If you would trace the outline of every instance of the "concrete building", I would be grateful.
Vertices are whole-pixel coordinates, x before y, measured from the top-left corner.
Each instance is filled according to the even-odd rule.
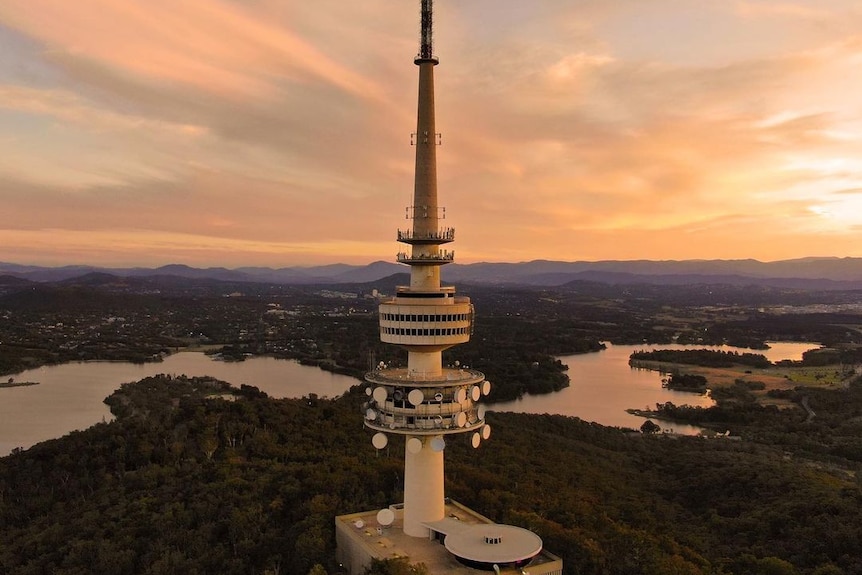
[[[404,437],[404,502],[382,509],[335,518],[339,562],[353,575],[360,575],[374,558],[406,556],[414,563],[424,562],[432,573],[474,573],[482,571],[540,574],[562,573],[562,561],[543,550],[540,537],[520,527],[494,524],[486,518],[444,497],[444,454],[447,437],[468,433],[474,448],[491,436],[480,399],[489,393],[491,385],[480,371],[457,365],[443,366],[442,353],[445,349],[469,341],[473,324],[473,307],[469,298],[456,296],[454,287],[441,286],[440,267],[454,260],[454,252],[442,247],[454,241],[454,228],[441,226],[446,209],[438,206],[436,160],[439,135],[436,131],[434,96],[434,68],[439,62],[433,51],[433,19],[432,0],[421,0],[421,32],[419,53],[414,60],[419,69],[417,128],[412,140],[415,147],[415,176],[413,205],[406,209],[412,227],[397,232],[397,240],[410,248],[397,254],[397,261],[410,266],[410,285],[398,287],[394,296],[379,303],[380,341],[400,346],[407,351],[407,367],[394,368],[381,365],[366,375],[368,400],[364,408],[365,426],[374,431],[372,443],[377,450],[386,447],[392,437]]]

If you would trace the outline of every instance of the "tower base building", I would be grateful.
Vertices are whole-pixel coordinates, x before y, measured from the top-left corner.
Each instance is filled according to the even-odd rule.
[[[336,517],[335,521],[338,562],[349,575],[362,575],[374,559],[382,560],[405,557],[413,564],[423,563],[431,575],[478,575],[490,573],[517,575],[562,575],[562,560],[542,548],[541,539],[530,531],[512,526],[495,524],[487,518],[454,501],[446,500],[444,504],[445,519],[428,524],[429,536],[424,538],[413,537],[403,532],[403,505],[393,506],[387,509],[391,515],[382,510],[356,513]]]

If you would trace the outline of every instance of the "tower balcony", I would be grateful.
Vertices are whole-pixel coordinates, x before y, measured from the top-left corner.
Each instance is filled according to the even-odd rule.
[[[486,379],[481,371],[465,368],[443,368],[441,373],[428,374],[412,373],[404,368],[389,368],[381,370],[376,370],[366,373],[364,378],[368,383],[386,386],[407,386],[419,388],[456,388],[480,384]]]
[[[412,245],[438,245],[448,243],[454,241],[454,236],[455,232],[454,228],[446,228],[433,232],[428,232],[424,233],[411,230],[397,230],[397,241]]]
[[[436,374],[420,374],[401,368],[384,368],[365,374],[365,380],[372,385],[365,390],[370,399],[364,406],[366,427],[382,432],[406,435],[440,435],[457,434],[484,429],[485,407],[476,403],[490,392],[491,384],[484,379],[484,375],[476,370],[447,368]]]
[[[444,265],[450,263],[454,260],[454,251],[445,250],[437,253],[423,253],[415,254],[413,253],[399,252],[396,257],[398,262],[410,265]]]

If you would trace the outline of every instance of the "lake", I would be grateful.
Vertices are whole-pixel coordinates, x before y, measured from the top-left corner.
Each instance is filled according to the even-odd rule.
[[[723,346],[683,345],[607,345],[607,349],[596,353],[562,356],[558,358],[569,367],[570,386],[556,393],[544,395],[528,395],[519,400],[494,404],[491,410],[524,413],[544,413],[570,415],[607,425],[639,429],[646,419],[627,413],[626,409],[654,409],[656,403],[672,402],[678,405],[709,406],[714,403],[708,396],[669,390],[661,386],[662,375],[655,371],[633,368],[628,365],[628,359],[633,351],[660,349],[710,349],[764,354],[772,362],[784,359],[800,360],[803,352],[820,346],[813,343],[781,342],[769,342],[770,350],[754,350]],[[701,432],[698,427],[655,421],[666,431],[692,435]]]
[[[353,378],[328,372],[292,361],[263,357],[252,357],[243,362],[220,362],[198,352],[180,352],[167,357],[161,363],[135,364],[120,362],[77,362],[39,368],[15,375],[15,381],[36,381],[41,385],[0,389],[0,456],[9,454],[14,447],[28,448],[34,444],[113,418],[103,400],[122,384],[158,374],[197,376],[208,375],[229,382],[238,387],[242,384],[253,385],[275,398],[299,397],[313,393],[334,398],[360,382]],[[611,426],[639,428],[645,419],[624,412],[629,408],[652,408],[655,404],[670,401],[678,404],[711,405],[712,401],[705,396],[668,390],[661,387],[661,376],[658,372],[629,368],[628,358],[633,351],[651,349],[699,349],[705,346],[655,345],[609,346],[602,352],[559,357],[569,368],[570,387],[556,393],[525,397],[517,401],[494,404],[492,410],[528,413],[553,413],[573,416]],[[770,343],[771,350],[759,351],[772,361],[783,359],[800,359],[803,352],[820,346],[810,343]],[[699,428],[658,422],[664,428],[672,428],[676,433],[697,434]],[[745,352],[750,350],[722,347],[717,349]]]
[[[36,386],[0,388],[0,456],[7,455],[15,447],[27,448],[38,442],[61,436],[73,430],[83,429],[101,421],[108,421],[113,417],[103,400],[122,384],[158,374],[197,376],[207,375],[229,382],[238,388],[242,384],[254,385],[274,398],[299,397],[313,393],[334,398],[360,382],[354,378],[325,371],[313,366],[305,366],[293,361],[262,357],[252,357],[242,362],[215,361],[201,352],[178,352],[157,363],[135,364],[124,362],[76,362],[33,369],[14,375],[15,380],[40,382]]]

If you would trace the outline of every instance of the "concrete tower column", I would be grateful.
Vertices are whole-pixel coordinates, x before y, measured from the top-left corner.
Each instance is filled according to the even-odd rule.
[[[405,478],[404,501],[404,533],[414,537],[428,537],[430,530],[421,523],[443,519],[445,511],[444,504],[444,461],[443,450],[435,451],[431,444],[433,439],[443,440],[440,436],[433,438],[427,437],[407,438],[405,445]],[[421,440],[422,448],[415,453],[411,452],[410,439]]]

